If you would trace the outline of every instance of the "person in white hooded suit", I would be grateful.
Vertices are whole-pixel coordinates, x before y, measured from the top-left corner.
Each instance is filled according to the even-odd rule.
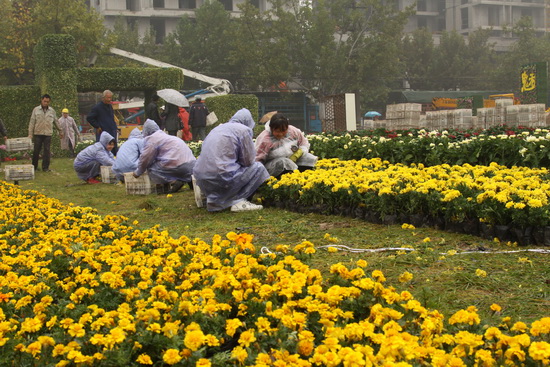
[[[140,155],[143,149],[143,143],[144,143],[141,131],[136,127],[131,132],[127,140],[120,147],[114,164],[113,165],[112,169],[119,181],[124,181],[124,173],[136,171],[138,164]]]
[[[105,131],[101,133],[99,141],[81,151],[76,157],[73,165],[78,177],[83,180],[92,184],[101,183],[95,178],[100,175],[100,166],[112,166],[115,161],[114,156],[111,152],[115,145],[115,138]]]
[[[258,210],[264,208],[248,201],[262,183],[266,181],[270,176],[263,164],[255,161],[256,153],[253,140],[253,128],[255,123],[249,110],[241,109],[234,114],[229,121],[214,128],[207,136],[203,142],[200,155],[193,171],[196,182],[206,197],[207,201],[207,211],[219,211],[230,207],[232,211],[239,211]]]
[[[150,179],[156,184],[170,184],[171,188],[169,192],[178,192],[185,183],[192,187],[192,174],[196,159],[191,150],[183,140],[175,136],[171,136],[160,130],[159,126],[152,120],[148,119],[144,124],[142,132],[144,139],[143,149],[140,155],[137,167],[134,171],[133,175],[137,178],[147,171]]]

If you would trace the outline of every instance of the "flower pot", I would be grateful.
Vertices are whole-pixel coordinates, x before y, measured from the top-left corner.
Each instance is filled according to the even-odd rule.
[[[450,221],[450,220],[445,222],[445,230],[450,232],[457,233],[464,233],[462,222],[458,222]]]
[[[384,215],[382,218],[382,223],[388,225],[394,225],[398,223],[398,216],[394,214],[390,215]]]
[[[494,227],[494,231],[495,237],[496,237],[502,242],[512,241],[511,240],[511,235],[509,229],[510,229],[508,225],[495,225]]]
[[[427,221],[427,219],[424,215],[420,214],[411,214],[409,218],[410,224],[411,224],[417,228],[425,225]]]
[[[479,221],[476,219],[471,219],[469,220],[465,220],[463,223],[463,229],[464,233],[474,236],[479,236]]]
[[[532,235],[536,245],[541,246],[550,246],[550,226],[540,226],[534,228],[533,231]]]
[[[526,246],[535,242],[532,238],[533,227],[528,227],[524,228],[513,228],[512,232],[515,236],[516,240],[520,246]]]
[[[493,225],[486,223],[480,223],[479,230],[480,228],[480,236],[485,239],[489,240],[493,240],[495,236],[495,233]]]

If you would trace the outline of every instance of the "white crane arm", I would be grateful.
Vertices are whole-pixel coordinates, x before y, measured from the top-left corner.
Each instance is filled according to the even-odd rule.
[[[199,73],[195,72],[170,64],[137,54],[116,48],[110,48],[110,52],[113,54],[124,57],[154,66],[168,68],[176,68],[181,70],[184,76],[205,82],[211,85],[204,89],[206,89],[217,95],[224,95],[231,92],[231,84],[228,80],[210,77]]]

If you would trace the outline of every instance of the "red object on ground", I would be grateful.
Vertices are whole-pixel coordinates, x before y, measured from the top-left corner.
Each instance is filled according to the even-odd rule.
[[[89,178],[86,182],[90,184],[98,184],[102,182],[100,181],[99,181],[94,178]]]
[[[181,107],[179,107],[179,117],[183,124],[182,135],[182,139],[185,141],[191,141],[192,139],[192,134],[190,130],[189,123],[189,114],[185,108]]]

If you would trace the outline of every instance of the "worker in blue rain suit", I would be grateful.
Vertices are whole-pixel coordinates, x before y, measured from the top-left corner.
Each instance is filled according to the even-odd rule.
[[[218,211],[228,208],[235,212],[264,209],[261,205],[252,204],[249,200],[261,184],[267,180],[270,176],[263,164],[255,161],[256,153],[253,140],[253,128],[255,123],[249,110],[241,109],[226,123],[218,126],[211,131],[202,144],[201,152],[194,169],[193,174],[196,180],[195,190],[202,190],[207,200],[207,211]]]
[[[192,174],[196,159],[191,150],[182,139],[175,136],[171,136],[160,130],[159,126],[152,120],[148,119],[144,124],[142,132],[144,139],[143,149],[139,158],[138,166],[134,173],[134,177],[140,177],[146,170],[152,182],[156,184],[171,184],[170,192],[176,192],[180,190],[184,183],[188,183],[191,189]]]
[[[136,127],[131,132],[126,142],[123,143],[119,149],[115,163],[113,165],[112,169],[119,181],[124,181],[124,173],[133,172],[137,169],[139,157],[143,148],[143,143],[144,143],[141,131]]]
[[[100,175],[100,166],[112,166],[115,162],[114,156],[111,151],[115,146],[115,140],[113,136],[107,132],[103,131],[100,136],[99,141],[81,151],[74,160],[74,168],[79,178],[91,184],[101,183],[95,178]]]

